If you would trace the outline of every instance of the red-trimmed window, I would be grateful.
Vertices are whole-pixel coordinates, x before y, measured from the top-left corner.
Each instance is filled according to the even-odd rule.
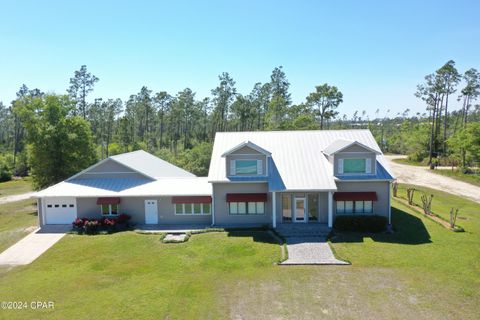
[[[265,202],[264,202],[258,201],[260,202],[229,202],[229,214],[232,215],[261,215],[265,214]]]

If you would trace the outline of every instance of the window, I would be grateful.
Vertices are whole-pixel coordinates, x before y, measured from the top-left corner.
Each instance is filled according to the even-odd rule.
[[[210,214],[211,212],[210,213],[211,204],[209,203],[204,203],[203,205],[202,203],[203,210],[203,214]]]
[[[235,160],[235,174],[252,174],[256,175],[257,173],[257,160]]]
[[[263,202],[229,202],[229,209],[230,215],[261,215],[265,213],[265,203]]]
[[[318,219],[318,194],[308,194],[308,220],[311,221],[317,221]]]
[[[193,213],[196,214],[200,214],[202,213],[201,209],[201,205],[200,203],[196,203],[194,204],[193,205],[193,210],[194,208]]]
[[[365,173],[366,171],[366,159],[343,159],[343,173],[347,174],[350,173]]]
[[[48,204],[50,205],[47,205],[48,208],[52,208],[52,205]]]
[[[367,213],[372,213],[373,211],[373,202],[371,201],[336,201],[336,213],[339,214],[349,214],[356,213],[360,214]]]
[[[101,211],[102,215],[118,215],[119,207],[119,205],[117,204],[102,204],[101,207]]]
[[[74,207],[74,204],[70,204],[69,207],[72,208]]]
[[[210,215],[211,205],[210,203],[176,203],[174,207],[175,213],[177,215]]]
[[[282,215],[283,221],[292,221],[292,212],[291,199],[291,195],[289,194],[285,194],[283,195],[282,196]]]
[[[55,204],[54,207],[57,208],[60,206],[57,204]]]

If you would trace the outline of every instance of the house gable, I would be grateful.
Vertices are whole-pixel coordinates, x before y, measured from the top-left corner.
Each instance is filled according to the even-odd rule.
[[[112,179],[116,178],[131,179],[140,179],[151,178],[120,163],[110,158],[107,158],[90,167],[76,175],[68,179],[67,181],[86,179]]]
[[[223,154],[226,162],[226,176],[229,177],[249,177],[268,176],[268,159],[271,153],[250,141],[246,141],[236,146]]]

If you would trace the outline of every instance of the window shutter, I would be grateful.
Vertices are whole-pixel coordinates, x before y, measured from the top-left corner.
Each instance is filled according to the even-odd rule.
[[[343,168],[343,159],[338,159],[338,172],[339,174],[343,174],[344,169]]]
[[[235,160],[230,160],[230,174],[231,176],[236,175],[236,171]]]
[[[367,174],[371,174],[372,172],[371,168],[372,166],[371,159],[369,158],[367,158],[365,164],[365,171]]]
[[[257,174],[262,175],[263,173],[263,161],[261,160],[257,160]]]

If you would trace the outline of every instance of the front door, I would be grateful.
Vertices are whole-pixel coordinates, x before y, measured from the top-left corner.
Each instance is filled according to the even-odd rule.
[[[145,223],[148,224],[158,224],[158,211],[157,200],[145,200]]]
[[[307,222],[306,217],[306,202],[305,198],[295,198],[295,203],[294,218],[294,222],[300,223],[304,222],[303,223]]]

